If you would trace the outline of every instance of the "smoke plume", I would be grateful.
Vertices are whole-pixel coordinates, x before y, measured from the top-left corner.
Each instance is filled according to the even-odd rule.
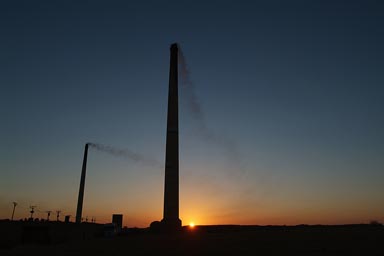
[[[181,80],[181,83],[185,92],[185,98],[188,110],[190,110],[191,113],[193,118],[197,121],[201,129],[206,130],[207,130],[207,127],[205,121],[205,117],[203,111],[196,93],[195,85],[194,84],[190,78],[190,74],[184,55],[180,46],[179,44],[179,56],[178,54],[179,59]]]
[[[180,68],[179,70],[181,81],[182,88],[184,91],[183,96],[187,109],[190,113],[192,117],[196,122],[197,127],[199,135],[206,141],[211,143],[221,148],[226,154],[228,158],[230,158],[231,162],[239,166],[240,162],[239,154],[235,142],[228,138],[221,136],[207,126],[204,112],[201,106],[200,102],[196,93],[196,89],[195,85],[191,79],[190,73],[187,65],[186,60],[180,45],[178,45],[179,53],[179,64]]]
[[[140,163],[156,167],[162,167],[160,163],[157,160],[146,157],[140,154],[127,149],[118,149],[114,147],[108,145],[104,145],[99,143],[87,143],[91,148],[107,153],[108,153],[116,157],[121,157],[126,158],[133,161],[133,162]]]

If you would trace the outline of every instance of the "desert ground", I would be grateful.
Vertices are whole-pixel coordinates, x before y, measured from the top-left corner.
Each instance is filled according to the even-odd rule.
[[[384,227],[380,225],[354,225],[332,226],[234,226],[197,226],[193,228],[186,227],[180,232],[168,234],[152,232],[148,229],[130,229],[119,235],[108,237],[99,232],[102,226],[92,225],[84,226],[81,232],[76,228],[54,228],[56,232],[50,232],[51,236],[58,236],[62,233],[72,235],[72,239],[51,239],[49,243],[42,243],[26,239],[11,241],[10,237],[18,233],[4,232],[8,229],[2,225],[1,235],[2,241],[0,251],[0,255],[66,255],[70,256],[81,255],[213,255],[378,255],[384,255]],[[17,224],[20,232],[22,224]]]

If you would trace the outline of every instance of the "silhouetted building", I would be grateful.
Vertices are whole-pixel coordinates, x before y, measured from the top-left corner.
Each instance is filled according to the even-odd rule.
[[[163,218],[161,222],[164,229],[169,230],[177,230],[181,229],[181,221],[179,218],[179,147],[178,124],[178,47],[176,43],[171,45],[170,50],[170,60],[169,83],[168,105],[167,122],[166,149],[165,172],[164,201]]]
[[[112,217],[112,223],[115,224],[116,229],[119,231],[123,230],[122,229],[123,223],[123,214],[113,214]]]

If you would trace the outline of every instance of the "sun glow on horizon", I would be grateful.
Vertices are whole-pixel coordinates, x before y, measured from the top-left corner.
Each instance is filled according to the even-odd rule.
[[[194,228],[195,227],[195,223],[194,222],[190,222],[189,226],[190,228]]]

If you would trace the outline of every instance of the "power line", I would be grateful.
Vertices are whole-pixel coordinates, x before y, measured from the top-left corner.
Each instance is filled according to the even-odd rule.
[[[53,211],[46,209],[36,208],[39,207],[35,205],[27,206],[23,205],[16,202],[12,202],[14,208],[16,208],[16,207],[24,210],[28,210],[29,213],[31,213],[32,209],[35,214],[36,213],[41,213],[43,214],[48,213],[49,210],[52,214]],[[14,217],[15,209],[13,209],[12,213],[13,219]],[[60,210],[60,215],[62,215],[65,211]],[[33,209],[32,208],[33,206]],[[56,212],[57,214],[57,211]],[[69,212],[68,213],[69,215]]]
[[[73,213],[64,211],[62,210],[58,210],[54,211],[50,210],[38,208],[38,206],[34,205],[27,206],[16,202],[12,202],[13,206],[12,214],[11,218],[13,221],[15,214],[16,210],[16,206],[24,211],[24,210],[28,210],[29,214],[30,214],[29,218],[33,218],[38,212],[38,218],[40,215],[41,219],[44,219],[41,214],[47,214],[45,217],[47,221],[49,221],[52,215],[50,215],[54,212],[56,213],[56,220],[60,222],[60,216],[64,214],[70,216],[74,216]],[[87,215],[86,217],[81,220],[84,221],[84,219],[87,223],[89,219]],[[94,224],[96,221],[96,217],[92,217]]]
[[[35,206],[30,206],[31,212],[30,210],[31,215],[30,218],[33,219],[33,215],[35,211],[33,210],[37,207]]]
[[[46,211],[47,213],[47,221],[49,221],[49,218],[52,211]]]
[[[57,216],[57,221],[59,221],[59,217],[60,217],[61,210],[57,210],[56,212],[57,214],[56,218]]]

